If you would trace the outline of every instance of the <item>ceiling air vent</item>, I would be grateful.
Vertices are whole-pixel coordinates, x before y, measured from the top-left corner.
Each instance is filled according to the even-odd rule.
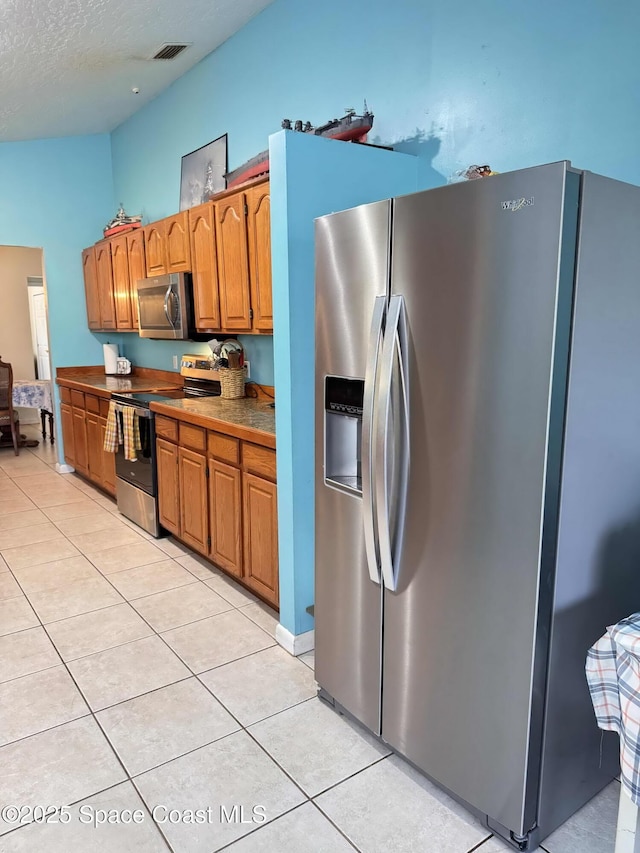
[[[171,60],[175,58],[191,45],[188,43],[165,43],[160,48],[151,58],[153,60]]]

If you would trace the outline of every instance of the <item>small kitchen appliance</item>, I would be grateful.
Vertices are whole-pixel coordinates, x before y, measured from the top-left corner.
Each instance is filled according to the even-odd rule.
[[[191,277],[190,273],[172,273],[138,280],[136,284],[139,312],[139,335],[144,338],[186,340],[195,336]]]

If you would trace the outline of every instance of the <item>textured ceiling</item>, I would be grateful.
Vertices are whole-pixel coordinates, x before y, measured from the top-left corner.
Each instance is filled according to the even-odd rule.
[[[0,141],[4,141],[109,132],[233,34],[273,0],[0,0]],[[175,59],[168,61],[148,61],[164,42],[191,42],[192,46]],[[139,94],[132,94],[133,87],[139,88]]]

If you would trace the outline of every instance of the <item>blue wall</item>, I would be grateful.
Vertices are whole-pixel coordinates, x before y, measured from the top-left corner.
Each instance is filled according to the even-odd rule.
[[[315,309],[314,276],[314,219],[327,213],[425,188],[430,184],[428,170],[419,158],[375,148],[341,144],[317,137],[281,131],[270,139],[275,361],[275,376],[278,402],[276,410],[280,587],[280,623],[295,636],[311,629],[314,621],[305,610],[314,600],[314,405]]]
[[[494,0],[350,0],[326,0],[319,4],[301,0],[278,0],[111,135],[0,145],[0,243],[43,247],[49,297],[52,355],[54,366],[101,362],[101,337],[87,332],[79,250],[95,241],[120,199],[129,212],[143,212],[147,221],[170,214],[179,206],[180,156],[228,132],[230,169],[264,148],[284,116],[320,122],[339,114],[346,105],[359,108],[365,96],[376,115],[372,139],[421,156],[429,184],[441,183],[471,163],[488,163],[499,172],[568,157],[577,166],[640,184],[640,160],[638,156],[640,65],[636,60],[636,42],[640,24],[640,5],[631,0],[525,4]],[[122,334],[121,347],[136,363],[170,369],[171,356],[199,346],[142,341]],[[273,348],[269,338],[244,338],[255,378],[268,384],[273,382]],[[288,187],[289,201],[314,186],[314,163],[305,163],[311,175],[295,170],[297,185]],[[274,269],[284,262],[274,247]],[[300,346],[300,335],[294,334],[291,345]],[[300,204],[299,215],[313,215]],[[307,627],[299,620],[290,630]]]
[[[51,358],[54,372],[58,366],[102,363],[101,345],[106,336],[95,335],[88,331],[80,251],[100,238],[104,224],[113,206],[110,140],[108,135],[92,136],[0,144],[0,244],[43,248],[47,292]],[[61,440],[57,446],[61,454]]]
[[[172,212],[178,205],[181,156],[224,133],[229,134],[229,166],[233,168],[264,148],[284,116],[320,122],[341,113],[347,104],[359,108],[365,96],[376,115],[373,137],[424,157],[444,180],[469,164],[489,162],[499,172],[569,157],[577,166],[640,183],[640,161],[635,144],[640,130],[640,66],[635,59],[640,6],[632,0],[589,0],[560,3],[544,0],[532,5],[501,0],[356,0],[325,0],[321,4],[302,0],[276,0],[244,28],[113,133],[115,194],[128,206],[153,218]]]
[[[320,123],[367,99],[376,117],[371,139],[422,158],[422,184],[442,184],[473,163],[488,163],[499,172],[567,158],[575,165],[640,184],[640,160],[638,156],[640,67],[636,60],[636,35],[640,27],[640,5],[631,1],[588,0],[559,4],[546,0],[533,4],[483,0],[323,0],[276,0],[266,10],[112,134],[115,194],[127,209],[153,219],[173,212],[178,206],[181,156],[227,132],[231,169],[264,148],[284,116]],[[312,601],[313,523],[311,436],[311,216],[380,196],[381,186],[356,165],[354,175],[364,182],[357,192],[345,163],[319,181],[317,171],[326,151],[340,159],[344,145],[322,150],[316,162],[297,152],[297,141],[279,141],[280,167],[272,163],[273,261],[276,309],[275,382],[281,402],[277,407],[282,622],[294,634],[312,625],[303,608]],[[166,368],[171,344],[133,344],[134,360]],[[272,364],[268,340],[259,362]],[[404,191],[387,185],[387,193]]]
[[[173,355],[180,357],[184,353],[197,354],[210,354],[210,350],[206,343],[161,341],[142,339],[136,334],[122,334],[117,336],[121,355],[125,355],[136,365],[172,371]],[[237,337],[244,347],[246,359],[251,362],[251,380],[266,385],[274,385],[273,360],[273,345],[271,336],[247,335]]]
[[[358,0],[311,3],[306,0],[276,0],[244,28],[112,133],[114,193],[130,212],[143,212],[146,222],[170,214],[178,208],[181,156],[227,132],[230,169],[262,150],[283,117],[308,119],[317,124],[367,100],[376,117],[371,139],[421,157],[430,171],[430,184],[443,183],[472,163],[488,163],[499,172],[565,158],[578,166],[640,184],[640,163],[636,142],[640,132],[640,65],[635,61],[636,35],[640,27],[640,4],[622,0],[613,6],[606,0],[558,3],[543,0],[535,5],[494,0]],[[127,344],[137,364],[168,368],[175,345]],[[262,339],[251,359],[254,378],[271,385],[273,378],[271,341]]]

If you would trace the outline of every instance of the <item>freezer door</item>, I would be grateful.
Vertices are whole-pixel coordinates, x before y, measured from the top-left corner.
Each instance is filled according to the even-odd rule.
[[[326,692],[371,730],[380,733],[381,661],[381,619],[382,589],[377,577],[376,566],[367,561],[366,530],[372,547],[373,495],[367,476],[368,457],[366,435],[358,446],[362,485],[340,489],[337,476],[335,485],[327,484],[325,476],[334,472],[325,470],[325,422],[325,385],[327,376],[364,380],[375,359],[385,310],[389,275],[389,200],[321,218],[316,223],[316,375],[315,596],[316,680]],[[352,418],[329,415],[338,426],[328,440],[338,440],[343,425],[347,439],[352,427],[367,430],[367,408],[372,401],[373,377],[368,375],[364,390],[365,416],[359,424]]]
[[[407,321],[411,455],[402,559],[397,569],[396,591],[385,591],[382,738],[443,786],[518,835],[529,829],[536,817],[537,777],[529,772],[539,757],[539,726],[544,690],[534,671],[546,653],[536,656],[536,642],[544,644],[543,632],[537,630],[542,563],[554,567],[542,548],[544,507],[558,497],[557,461],[561,442],[577,213],[577,175],[560,163],[456,185],[395,200],[393,214],[391,294],[403,295]],[[552,411],[552,372],[559,392]],[[568,177],[575,190],[570,203],[565,190]],[[553,532],[553,518],[544,518]]]

